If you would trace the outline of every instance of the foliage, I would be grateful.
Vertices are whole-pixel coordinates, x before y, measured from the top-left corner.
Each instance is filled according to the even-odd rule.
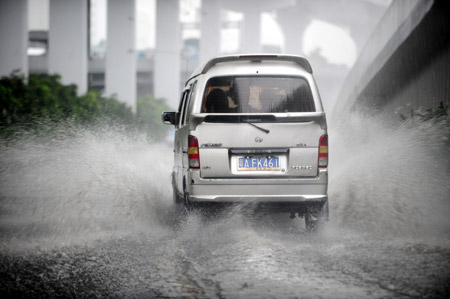
[[[159,139],[163,138],[168,129],[167,126],[162,123],[161,118],[162,112],[166,111],[170,111],[171,109],[167,104],[164,99],[155,99],[150,95],[137,99],[137,113],[138,123],[141,129],[145,130],[147,132],[153,132],[154,137]]]
[[[443,139],[447,140],[447,144],[450,146],[450,120],[449,107],[442,102],[440,102],[439,106],[435,108],[429,108],[425,110],[421,108],[414,110],[410,108],[407,114],[401,113],[399,108],[396,113],[400,118],[403,121],[411,123],[416,123],[417,121],[422,123],[426,122],[435,125],[442,130],[441,135]],[[449,151],[450,147],[447,148]]]
[[[400,119],[405,121],[409,119],[417,119],[422,121],[435,120],[445,118],[449,116],[449,108],[446,104],[445,106],[442,100],[437,108],[429,108],[425,110],[422,108],[420,108],[416,110],[409,108],[408,115],[406,115],[400,112],[401,109],[397,109],[396,113],[400,118]]]
[[[168,128],[162,124],[160,116],[162,111],[169,108],[164,100],[156,100],[150,96],[138,99],[137,115],[132,112],[130,108],[116,99],[103,97],[98,92],[90,91],[81,96],[77,96],[77,90],[75,85],[62,85],[60,75],[53,75],[31,74],[26,82],[24,76],[14,71],[9,77],[0,77],[0,136],[10,135],[19,129],[38,130],[48,129],[62,123],[67,123],[83,125],[115,124],[124,125],[130,129],[143,131],[151,138],[159,138],[163,137]]]

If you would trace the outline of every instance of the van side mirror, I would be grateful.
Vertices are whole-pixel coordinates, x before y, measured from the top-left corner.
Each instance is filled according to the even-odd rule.
[[[176,125],[177,121],[177,112],[163,112],[162,115],[162,120],[164,124],[175,125]]]

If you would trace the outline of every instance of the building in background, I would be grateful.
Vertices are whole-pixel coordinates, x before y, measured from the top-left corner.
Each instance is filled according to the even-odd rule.
[[[176,95],[182,90],[185,79],[198,65],[213,56],[251,51],[257,48],[258,52],[273,53],[287,53],[305,56],[310,60],[315,70],[317,81],[321,90],[325,109],[332,106],[343,81],[364,43],[392,0],[339,1],[325,0],[320,1],[288,0],[281,1],[271,0],[260,1],[254,0],[245,0],[245,9],[236,1],[208,0],[179,0],[178,11],[178,24],[167,24],[167,26],[179,26],[178,45],[173,46],[179,53],[178,79],[172,81],[177,82]],[[135,24],[135,43],[134,50],[136,61],[136,98],[149,94],[155,95],[155,84],[159,84],[155,77],[155,57],[158,51],[157,38],[157,2],[166,0],[136,0],[134,20]],[[75,0],[88,2],[88,71],[87,75],[88,89],[105,92],[105,59],[108,50],[107,29],[107,12],[108,0]],[[31,0],[29,4],[29,38],[28,59],[30,73],[48,73],[49,6],[52,0]],[[353,43],[353,50],[343,50],[346,54],[338,54],[338,58],[348,54],[354,57],[338,60],[333,60],[340,45],[351,48]],[[175,108],[178,101],[171,89],[168,103]],[[338,36],[343,36],[331,46],[325,42]],[[252,37],[250,45],[248,29],[257,37]],[[157,96],[165,97],[164,90],[158,92]],[[167,70],[172,77],[174,71]],[[350,11],[347,14],[336,12]]]

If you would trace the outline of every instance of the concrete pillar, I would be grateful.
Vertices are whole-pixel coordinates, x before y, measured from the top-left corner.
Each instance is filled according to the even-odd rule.
[[[210,59],[220,54],[221,18],[221,6],[219,0],[202,0],[201,17],[201,30],[200,49],[199,60],[200,64],[206,63]]]
[[[50,0],[49,41],[48,66],[50,74],[57,73],[61,75],[63,84],[76,84],[78,96],[87,92],[88,71],[87,60],[88,55],[87,46],[87,20],[88,0]]]
[[[310,16],[318,14],[311,11],[311,6],[315,4],[309,0],[297,0],[292,6],[288,7],[283,7],[277,10],[277,19],[282,29],[285,36],[285,52],[288,54],[300,55],[304,55],[303,50],[303,39],[305,30],[313,18]]]
[[[154,96],[157,98],[163,98],[167,99],[167,103],[174,108],[178,106],[181,84],[180,75],[180,56],[181,42],[179,16],[179,0],[157,0],[156,27],[156,49],[154,65]]]
[[[137,65],[135,49],[135,0],[108,0],[107,9],[107,39],[105,81],[105,94],[108,96],[116,96],[118,100],[125,103],[136,113],[136,87]]]
[[[285,37],[285,53],[290,54],[298,55],[303,56],[303,38],[305,30],[307,26],[312,19],[308,17],[303,18],[299,16],[296,16],[290,12],[277,12],[279,23],[282,29],[283,33]]]
[[[18,70],[27,77],[28,75],[28,59],[27,55],[28,39],[28,0],[1,0],[0,3],[0,77],[10,75],[14,70]]]
[[[244,11],[244,17],[241,40],[242,39],[241,51],[249,53],[257,53],[261,52],[261,37],[260,39],[261,33],[261,11],[254,9],[256,10],[248,10]]]

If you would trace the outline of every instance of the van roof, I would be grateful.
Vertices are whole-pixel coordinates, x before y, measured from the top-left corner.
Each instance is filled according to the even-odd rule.
[[[198,68],[193,72],[188,81],[193,78],[201,74],[205,74],[207,72],[215,65],[219,63],[227,62],[240,61],[257,61],[259,62],[264,60],[267,61],[289,61],[294,62],[300,65],[306,71],[311,74],[313,73],[310,63],[303,57],[294,55],[270,54],[246,54],[244,55],[230,55],[217,57],[212,59],[208,61],[205,65]]]

